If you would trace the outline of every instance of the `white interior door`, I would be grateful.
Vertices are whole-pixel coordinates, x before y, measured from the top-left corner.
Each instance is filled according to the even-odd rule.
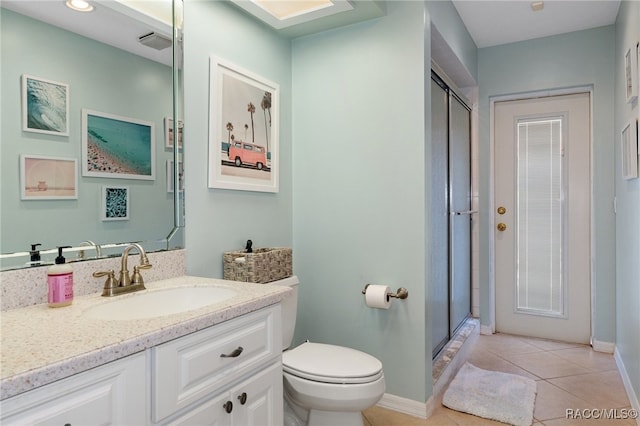
[[[495,273],[496,331],[572,342],[589,343],[591,331],[590,226],[590,93],[566,95],[500,102],[495,102],[494,117],[495,153],[494,157]]]

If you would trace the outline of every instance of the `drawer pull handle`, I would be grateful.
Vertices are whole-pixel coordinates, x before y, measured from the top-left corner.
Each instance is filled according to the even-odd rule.
[[[243,405],[245,404],[247,400],[247,396],[246,392],[243,392],[239,397],[238,395],[239,402],[240,400],[241,405]]]
[[[233,409],[233,404],[231,401],[227,401],[224,405],[223,403],[223,408],[225,409],[226,413],[231,413]]]
[[[225,358],[234,358],[239,356],[243,351],[243,347],[240,346],[237,348],[229,354],[221,354],[220,357]]]

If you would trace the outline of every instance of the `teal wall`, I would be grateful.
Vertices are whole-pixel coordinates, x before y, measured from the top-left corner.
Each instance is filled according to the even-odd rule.
[[[189,274],[222,278],[222,252],[244,248],[247,239],[252,239],[255,247],[280,246],[292,247],[292,195],[291,126],[292,117],[291,100],[291,55],[290,42],[247,16],[237,8],[225,2],[186,0],[184,4],[184,57],[185,147],[186,188],[185,195],[186,214],[185,238],[188,249],[187,268]],[[280,118],[279,127],[280,183],[278,193],[269,193],[207,188],[209,120],[209,59],[212,54],[278,84],[280,88]]]
[[[615,90],[615,138],[615,170],[617,207],[616,224],[616,347],[632,385],[636,396],[636,409],[640,395],[640,322],[640,254],[640,179],[622,180],[621,175],[620,132],[626,124],[640,118],[640,107],[637,99],[632,105],[626,102],[623,58],[626,50],[640,40],[640,1],[622,1],[616,25],[615,72],[616,85]]]
[[[2,64],[1,85],[1,177],[0,182],[2,252],[28,251],[30,243],[43,243],[41,249],[54,248],[58,245],[77,245],[88,238],[98,243],[156,239],[163,238],[173,228],[172,196],[166,189],[166,161],[172,154],[164,148],[164,118],[171,113],[171,68],[24,16],[1,8],[1,60]],[[81,177],[81,108],[152,122],[156,125],[156,181]],[[21,77],[24,74],[69,84],[69,136],[48,135],[22,131],[21,106]],[[33,154],[78,159],[78,200],[21,201],[19,183],[19,154]],[[100,219],[101,187],[105,184],[130,186],[130,220],[104,223]],[[61,225],[74,224],[66,230],[57,232]]]
[[[387,16],[288,41],[224,2],[185,1],[185,87],[186,187],[186,219],[187,269],[189,274],[222,277],[222,252],[242,248],[246,239],[251,238],[257,246],[294,246],[294,270],[301,280],[296,343],[306,339],[349,346],[371,353],[383,361],[388,393],[424,403],[432,393],[429,303],[430,250],[428,201],[430,192],[430,94],[429,75],[430,41],[430,19],[424,3],[411,1],[388,2]],[[218,55],[281,85],[280,156],[280,190],[277,194],[211,189],[207,188],[209,55]],[[408,300],[395,302],[389,311],[366,308],[361,291],[367,283],[389,284],[394,290],[404,285],[410,292]],[[475,70],[475,56],[461,58]],[[459,21],[456,29],[468,34]]]
[[[613,26],[599,28],[539,39],[480,49],[478,55],[479,101],[479,182],[480,208],[480,247],[489,247],[489,237],[492,230],[489,226],[489,217],[493,214],[489,202],[489,147],[490,117],[489,104],[491,96],[587,85],[593,86],[593,146],[592,153],[593,175],[593,239],[595,246],[592,255],[594,266],[593,282],[595,286],[594,299],[594,339],[603,342],[614,342],[616,333],[615,304],[615,235],[612,231],[616,225],[613,211],[615,159],[614,154],[614,70],[617,59],[614,54],[615,30]],[[481,323],[488,326],[490,321],[489,266],[489,254],[487,250],[480,250],[480,293]]]
[[[428,288],[425,277],[429,276],[428,218],[427,201],[429,152],[425,145],[428,133],[424,107],[430,97],[424,82],[429,68],[429,39],[425,7],[422,2],[388,2],[385,17],[293,40],[293,55],[294,269],[301,280],[299,313],[296,334],[297,342],[307,339],[353,347],[377,356],[384,365],[387,393],[424,402],[431,392],[430,330],[427,326]],[[408,300],[393,302],[389,311],[366,307],[361,291],[367,283],[388,285],[394,289],[405,286],[409,292]]]
[[[455,7],[451,1],[447,0],[427,1],[431,21],[446,41],[452,51],[457,57],[476,82],[478,78],[477,74],[478,50],[475,43],[463,23]]]

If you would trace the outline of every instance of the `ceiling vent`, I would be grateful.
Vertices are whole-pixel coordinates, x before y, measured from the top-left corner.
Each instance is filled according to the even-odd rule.
[[[155,32],[150,32],[150,33],[143,35],[139,37],[139,42],[144,45],[152,48],[158,50],[162,50],[172,46],[172,40],[165,36]]]

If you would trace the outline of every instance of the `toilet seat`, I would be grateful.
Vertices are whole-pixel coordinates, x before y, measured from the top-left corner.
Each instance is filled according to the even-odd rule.
[[[284,372],[301,378],[323,383],[338,384],[359,384],[373,382],[383,376],[382,363],[376,358],[366,353],[353,349],[339,346],[317,343],[306,342],[299,346],[283,353],[282,359]]]

